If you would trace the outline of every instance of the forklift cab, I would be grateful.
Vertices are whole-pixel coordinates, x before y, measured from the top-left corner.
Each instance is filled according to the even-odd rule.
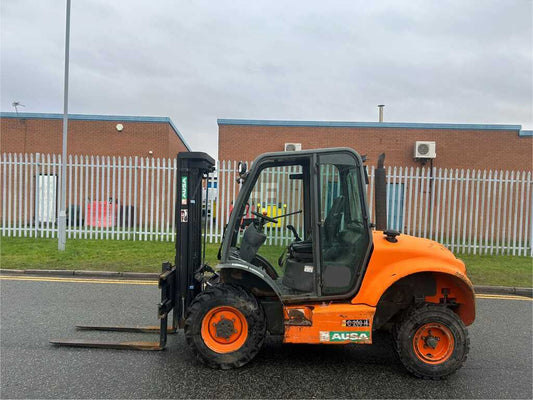
[[[370,252],[372,235],[368,218],[365,191],[365,174],[360,155],[350,149],[327,149],[292,153],[268,153],[258,158],[249,172],[245,168],[239,172],[244,181],[227,228],[227,240],[224,241],[220,268],[234,268],[240,265],[242,269],[267,275],[266,280],[282,300],[345,298],[353,295],[360,284],[363,270]],[[292,241],[286,246],[279,245],[279,238],[288,234],[292,236]]]

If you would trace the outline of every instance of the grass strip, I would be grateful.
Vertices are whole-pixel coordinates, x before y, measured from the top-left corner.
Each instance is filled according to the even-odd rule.
[[[87,240],[83,239],[74,239],[67,242],[66,250],[62,252],[57,251],[57,239],[35,238],[0,237],[0,268],[11,269],[46,269],[69,270],[93,270],[129,272],[159,272],[162,261],[174,261],[174,242],[151,241]],[[532,287],[533,275],[533,259],[529,257],[509,256],[458,254],[458,257],[465,261],[468,275],[475,285],[492,285],[526,287]],[[283,250],[283,246],[265,246],[259,252],[277,266],[278,258]],[[206,249],[206,262],[213,266],[217,264],[216,256],[219,244],[208,243]]]

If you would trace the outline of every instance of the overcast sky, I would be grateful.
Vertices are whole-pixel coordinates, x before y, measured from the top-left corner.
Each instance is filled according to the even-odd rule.
[[[533,22],[533,0],[476,0],[284,1],[72,0],[69,112],[92,114],[170,116],[194,150],[206,151],[217,156],[217,118],[365,121],[377,121],[377,104],[386,104],[384,120],[398,122],[434,122],[518,124],[533,130]],[[65,0],[1,0],[1,111],[13,111],[12,102],[19,101],[26,106],[22,111],[63,113]]]

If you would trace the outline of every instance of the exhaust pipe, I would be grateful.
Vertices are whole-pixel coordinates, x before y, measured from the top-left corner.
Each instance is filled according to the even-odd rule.
[[[375,171],[375,213],[376,229],[384,232],[387,228],[387,207],[386,200],[387,202],[386,172],[384,166],[385,153],[383,153],[378,156],[378,161],[377,168]]]

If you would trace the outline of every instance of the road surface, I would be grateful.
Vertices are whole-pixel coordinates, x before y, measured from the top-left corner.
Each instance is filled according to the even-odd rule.
[[[47,343],[50,338],[84,338],[118,340],[157,340],[157,335],[75,331],[73,324],[152,325],[157,323],[156,311],[159,293],[156,285],[150,282],[137,282],[63,278],[23,278],[0,276],[1,316],[0,334],[1,398],[298,398],[532,398],[532,300],[524,298],[480,296],[477,302],[478,311],[476,323],[470,327],[471,351],[465,366],[446,381],[425,381],[414,378],[406,372],[394,354],[391,341],[386,335],[378,336],[373,346],[336,346],[282,345],[279,340],[269,339],[255,360],[241,369],[226,371],[212,370],[198,363],[188,350],[182,332],[170,336],[167,350],[160,352],[143,352],[96,349],[56,348]]]

